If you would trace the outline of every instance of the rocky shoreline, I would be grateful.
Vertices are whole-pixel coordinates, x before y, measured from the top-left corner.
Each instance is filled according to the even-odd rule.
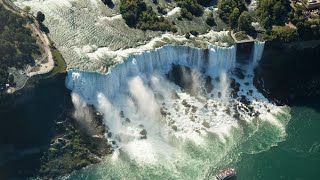
[[[101,161],[104,157],[112,152],[111,145],[104,136],[106,132],[106,128],[103,122],[103,115],[97,112],[92,106],[88,106],[88,110],[92,118],[91,124],[94,130],[89,133],[78,123],[74,116],[74,106],[71,99],[70,91],[64,87],[65,73],[61,73],[50,77],[45,77],[44,75],[32,77],[27,83],[24,88],[12,94],[8,94],[2,98],[0,114],[4,121],[1,130],[1,154],[5,156],[0,156],[0,179],[24,179],[32,177],[37,177],[41,179],[57,179],[69,174],[73,171]]]
[[[104,135],[106,132],[106,128],[103,122],[103,116],[94,110],[94,107],[90,106],[89,109],[93,116],[93,121],[92,123],[94,132],[89,132],[76,121],[73,115],[73,107],[72,103],[67,105],[66,109],[62,116],[57,121],[52,129],[54,136],[51,140],[49,148],[43,155],[41,159],[41,164],[38,176],[42,179],[54,179],[69,174],[74,170],[78,170],[92,164],[100,162],[103,158],[105,156],[112,153],[111,145],[108,142]]]

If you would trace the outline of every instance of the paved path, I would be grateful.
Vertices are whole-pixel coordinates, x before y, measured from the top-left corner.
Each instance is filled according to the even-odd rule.
[[[40,27],[36,19],[33,15],[29,14],[27,14],[13,3],[12,1],[8,0],[0,0],[0,4],[1,2],[5,7],[7,9],[24,17],[31,17],[34,21],[34,23],[30,24],[29,23],[29,27],[38,40],[39,44],[42,48],[44,51],[44,56],[42,57],[46,57],[48,59],[46,63],[42,63],[46,60],[42,58],[41,59],[35,66],[39,66],[38,70],[33,72],[29,71],[25,72],[27,76],[31,77],[35,75],[44,74],[50,72],[54,67],[54,62],[52,54],[50,47],[50,42],[48,36],[44,32],[40,30]],[[30,68],[28,69],[32,69],[34,68]]]

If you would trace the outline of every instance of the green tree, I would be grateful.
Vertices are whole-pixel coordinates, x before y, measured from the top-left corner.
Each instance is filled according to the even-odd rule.
[[[273,22],[272,23],[272,18],[269,16],[268,16],[263,20],[261,21],[264,26],[264,28],[268,29],[266,30],[271,30]]]
[[[240,12],[238,8],[235,8],[232,12],[229,17],[229,24],[232,29],[236,29],[238,26],[238,19],[240,15]]]
[[[207,17],[206,22],[209,26],[213,26],[216,25],[213,15],[213,13],[210,13]]]
[[[109,7],[112,8],[114,7],[114,2],[113,4],[112,0],[102,0],[103,3]]]
[[[288,0],[259,0],[258,3],[256,11],[257,15],[262,26],[266,28],[267,29],[271,29],[273,24],[274,25],[284,25],[287,20],[288,15],[291,10],[290,1]]]
[[[177,4],[177,6],[181,7],[181,11],[185,12],[183,13],[185,14],[189,17],[190,15],[190,13],[193,15],[198,17],[202,15],[203,13],[203,7],[195,0],[176,0]],[[185,16],[181,13],[181,14],[183,17]],[[186,13],[186,11],[189,12],[189,13]],[[187,18],[189,19],[191,18],[189,18]]]
[[[230,15],[235,8],[238,8],[240,12],[241,13],[246,10],[247,10],[244,0],[219,0],[218,2],[219,16],[223,21],[229,24],[229,19]]]
[[[40,54],[39,48],[32,34],[30,29],[26,28],[27,21],[23,17],[8,10],[4,8],[2,4],[0,4],[0,94],[2,93],[6,84],[13,84],[13,76],[9,76],[8,69],[10,67],[14,67],[18,69],[25,68],[26,65],[34,63],[33,56]],[[24,10],[28,11],[29,7]]]
[[[213,0],[197,0],[198,3],[203,6],[209,6],[212,1]]]
[[[31,7],[30,6],[26,6],[23,8],[23,12],[24,10],[27,14],[28,13],[31,11]]]
[[[298,39],[298,33],[296,29],[291,28],[287,26],[274,26],[272,30],[272,35],[274,40],[284,42],[290,42]]]
[[[36,18],[39,23],[43,23],[45,19],[45,15],[40,11],[38,11],[37,14]]]
[[[274,21],[276,25],[281,25],[285,23],[287,16],[287,12],[283,4],[279,1],[275,3],[273,7],[273,21]]]
[[[185,8],[181,8],[180,15],[181,13],[181,16],[189,20],[192,20],[193,17],[191,13]]]
[[[248,32],[252,30],[253,26],[252,28],[251,22],[252,24],[252,19],[250,15],[247,11],[243,11],[245,12],[242,12],[238,20],[238,30],[240,31],[244,31]]]
[[[151,6],[147,6],[146,3],[140,0],[121,0],[120,11],[122,15],[123,18],[128,26],[131,27],[137,28],[143,30],[167,31],[169,31],[176,32],[177,30],[174,26],[174,25],[164,18],[162,17],[158,17],[157,13],[153,10]]]

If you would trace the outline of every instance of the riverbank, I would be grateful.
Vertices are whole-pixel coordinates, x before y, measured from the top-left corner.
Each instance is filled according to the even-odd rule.
[[[65,88],[65,73],[50,76],[46,75],[33,76],[26,84],[24,88],[12,94],[8,94],[1,97],[0,110],[0,115],[3,121],[0,130],[0,179],[24,179],[30,177],[39,177],[42,179],[56,178],[65,175],[90,164],[99,162],[103,156],[112,152],[106,139],[102,138],[104,134],[105,128],[102,121],[102,115],[97,113],[94,109],[90,107],[90,113],[92,113],[97,136],[92,136],[85,133],[77,123],[73,115],[74,109],[73,105],[71,101],[70,91]]]

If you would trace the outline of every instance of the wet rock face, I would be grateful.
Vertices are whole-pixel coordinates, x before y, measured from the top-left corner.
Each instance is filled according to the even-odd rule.
[[[238,93],[240,89],[240,85],[237,81],[236,83],[236,80],[232,78],[230,81],[230,87],[232,91],[231,92],[232,97],[235,97],[233,98],[237,97],[237,93]]]
[[[272,47],[271,45],[266,47],[263,57],[260,64],[257,68],[254,84],[265,96],[279,104],[294,104],[299,103],[308,99],[312,100],[315,99],[320,99],[320,82],[320,73],[319,69],[320,65],[320,46],[312,48],[299,49],[292,47],[288,48],[282,47]]]
[[[179,86],[183,90],[187,92],[192,95],[197,95],[199,92],[204,93],[209,93],[214,89],[214,85],[212,82],[212,77],[203,75],[196,71],[195,71],[188,67],[180,65],[172,65],[172,69],[168,72],[167,77],[169,80]],[[194,84],[199,83],[198,81],[203,81],[204,85],[203,89],[198,89],[194,87]],[[178,98],[179,98],[177,95],[173,94],[173,97],[177,99]]]
[[[254,44],[255,43],[240,43],[242,44],[237,44],[237,63],[243,64],[247,64],[250,63],[251,56],[251,52],[253,48]]]
[[[233,72],[238,78],[243,80],[245,77],[244,73],[243,73],[242,69],[239,68],[235,68]]]
[[[141,139],[147,139],[147,131],[144,129],[142,129],[139,134],[141,135]]]
[[[192,72],[191,68],[185,66],[177,65],[172,65],[172,68],[167,75],[167,78],[171,81],[178,85],[179,86],[183,89],[186,90],[190,90],[192,87],[193,82],[194,84],[192,77],[191,72],[192,74]]]
[[[212,83],[212,78],[209,76],[207,76],[205,80],[205,89],[207,93],[211,92],[213,90],[214,86]]]

